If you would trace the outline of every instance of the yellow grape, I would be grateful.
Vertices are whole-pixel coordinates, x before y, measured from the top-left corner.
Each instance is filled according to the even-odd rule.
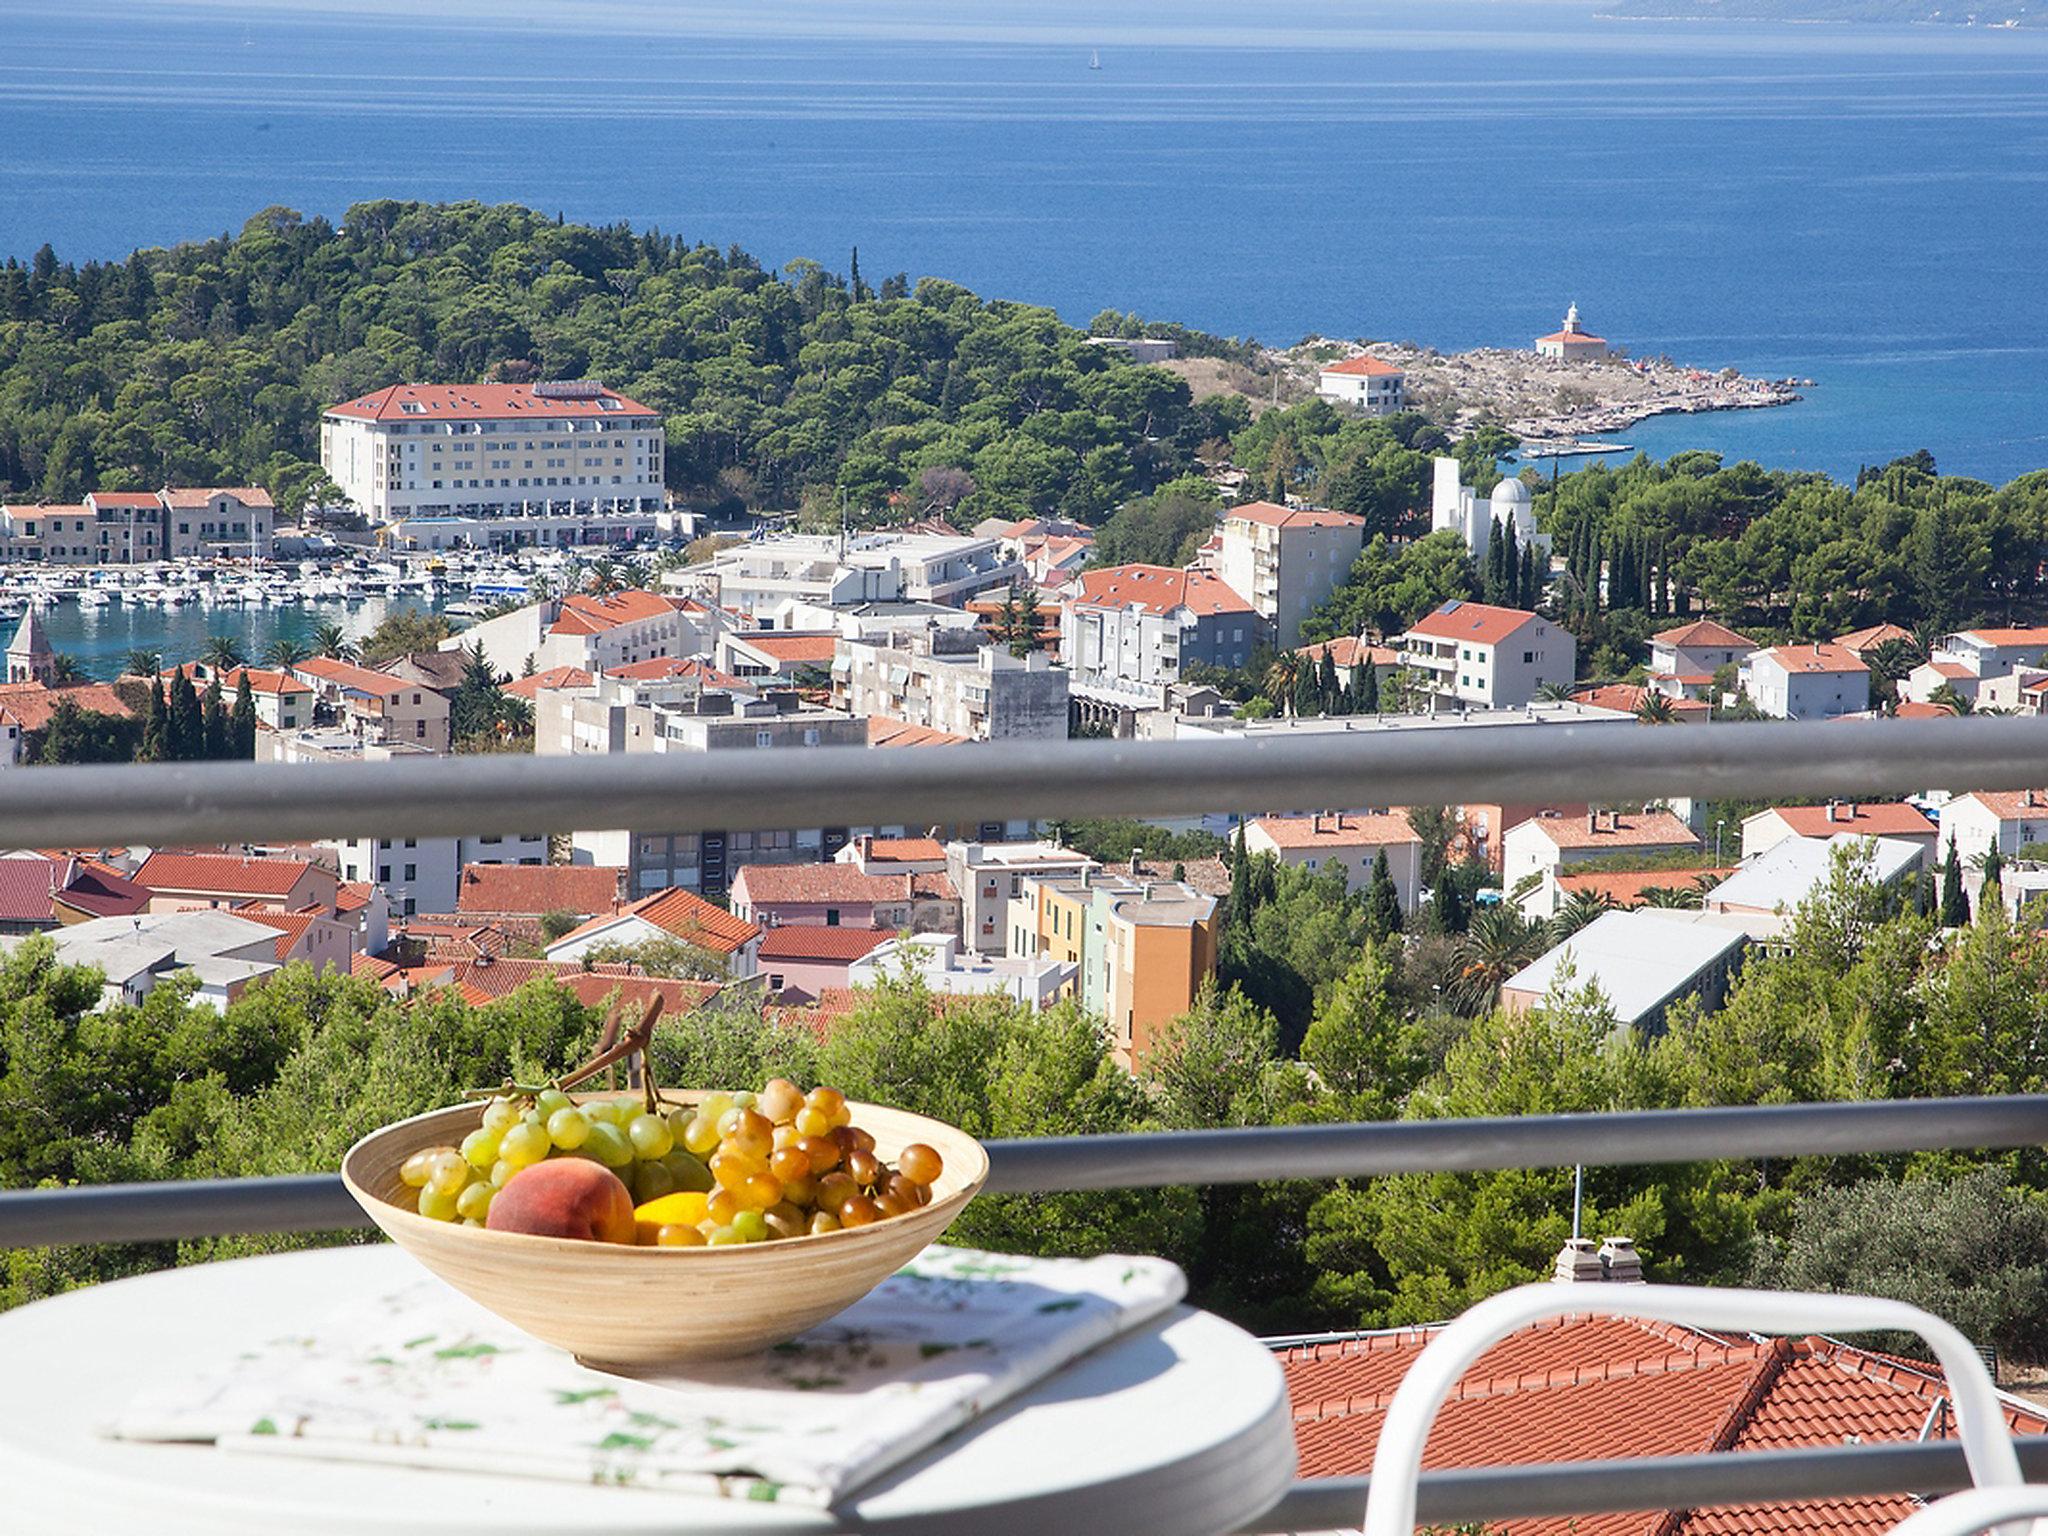
[[[822,1137],[828,1134],[834,1126],[831,1117],[807,1105],[793,1117],[792,1125],[799,1135],[808,1138]]]
[[[448,1197],[451,1202],[469,1181],[472,1169],[459,1152],[451,1149],[443,1149],[435,1157],[429,1168],[426,1188]]]
[[[838,1218],[832,1212],[820,1210],[813,1213],[810,1218],[808,1229],[809,1235],[820,1235],[842,1229]]]
[[[454,1221],[457,1217],[457,1195],[436,1189],[431,1184],[420,1191],[418,1201],[419,1214],[432,1220],[441,1221]]]
[[[772,1237],[782,1239],[804,1236],[807,1225],[807,1215],[794,1203],[785,1201],[768,1209],[763,1215]]]
[[[806,1106],[823,1114],[835,1125],[841,1123],[837,1117],[846,1107],[846,1096],[838,1089],[820,1085],[812,1089],[805,1099]]]
[[[699,1158],[706,1157],[717,1148],[721,1140],[716,1120],[701,1112],[694,1115],[685,1126],[681,1137],[682,1143],[687,1150]]]
[[[778,1179],[787,1182],[804,1178],[811,1174],[812,1166],[810,1156],[798,1146],[791,1146],[775,1151],[769,1161],[769,1171]]]
[[[867,1225],[879,1220],[882,1214],[876,1202],[864,1195],[857,1194],[845,1200],[838,1210],[839,1220],[844,1227],[858,1227]]]
[[[486,1219],[496,1190],[488,1181],[469,1184],[456,1198],[456,1210],[462,1217],[480,1222]]]
[[[943,1169],[942,1157],[934,1148],[922,1143],[913,1143],[904,1147],[897,1157],[897,1167],[904,1177],[917,1184],[929,1185],[937,1180]]]
[[[731,1190],[719,1189],[712,1194],[707,1202],[707,1217],[716,1225],[729,1225],[732,1219],[743,1208],[738,1198]]]
[[[882,1164],[870,1151],[855,1151],[848,1154],[846,1161],[846,1171],[861,1188],[873,1188],[882,1178]]]
[[[782,1077],[769,1079],[757,1097],[756,1109],[773,1123],[788,1123],[805,1104],[805,1095],[795,1084]]]
[[[416,1152],[407,1158],[400,1168],[401,1182],[410,1188],[419,1189],[426,1185],[432,1165],[444,1149],[430,1148]]]
[[[813,1174],[826,1174],[839,1164],[842,1154],[836,1142],[827,1136],[801,1138],[795,1145],[807,1155]]]
[[[780,1202],[783,1197],[783,1189],[780,1181],[767,1172],[749,1175],[743,1186],[733,1192],[743,1207],[757,1211],[764,1211]]]
[[[685,1224],[667,1224],[659,1228],[656,1235],[656,1245],[664,1247],[686,1247],[705,1246],[706,1236],[698,1227]]]

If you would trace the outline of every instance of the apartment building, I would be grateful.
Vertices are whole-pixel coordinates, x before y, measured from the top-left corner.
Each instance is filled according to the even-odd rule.
[[[1552,877],[1578,864],[1614,855],[1645,857],[1699,850],[1701,841],[1684,821],[1666,809],[1631,812],[1594,809],[1581,818],[1539,814],[1506,832],[1503,878],[1506,889],[1511,893],[1528,877]],[[1535,916],[1550,916],[1550,909],[1539,904],[1556,900],[1554,877],[1536,888],[1523,902],[1524,910]]]
[[[932,993],[958,997],[1001,996],[1039,1012],[1071,992],[1077,968],[1045,957],[988,956],[964,947],[953,933],[884,936],[879,944],[847,965],[846,985],[856,988],[872,988],[910,973]]]
[[[232,908],[254,901],[292,911],[316,905],[333,911],[339,883],[334,871],[310,860],[215,854],[192,854],[156,851],[143,860],[131,877],[134,883],[150,892],[150,912],[176,912],[195,907]]]
[[[1006,953],[1014,949],[1007,931],[1011,904],[1024,898],[1025,881],[1043,876],[1079,876],[1100,868],[1098,862],[1087,855],[1048,841],[997,843],[958,841],[945,845],[945,867],[962,904],[961,932],[968,949],[985,954]]]
[[[749,616],[770,628],[789,628],[793,610],[806,607],[834,610],[870,603],[924,602],[957,609],[980,591],[1007,587],[1023,578],[1024,568],[995,537],[883,531],[849,536],[791,534],[743,544],[719,552],[711,560],[669,573],[665,586]]]
[[[664,500],[665,433],[659,413],[592,380],[515,385],[394,385],[331,407],[323,415],[320,446],[321,465],[359,511],[382,525],[432,515],[494,518],[563,505],[654,513]],[[575,542],[572,529],[559,529],[556,542]]]
[[[442,651],[466,651],[481,646],[486,660],[501,674],[520,677],[531,667],[538,672],[569,666],[593,673],[662,658],[709,657],[731,619],[709,606],[635,588],[603,595],[577,594],[543,600],[476,624],[441,643]]]
[[[289,671],[312,690],[315,702],[315,724],[335,724],[365,744],[407,747],[439,755],[452,751],[451,702],[445,694],[429,686],[358,665],[322,656],[295,662]]]
[[[1364,544],[1365,519],[1342,512],[1308,508],[1291,508],[1257,500],[1230,509],[1224,516],[1216,559],[1216,574],[1274,627],[1275,644],[1290,649],[1299,642],[1301,622],[1323,604],[1349,574]]]
[[[886,640],[840,640],[830,664],[833,704],[858,716],[880,715],[979,741],[1067,738],[1069,728],[1069,674],[1038,651],[1018,659],[1002,647],[983,644],[973,631],[931,630],[898,634]]]
[[[1745,818],[1741,825],[1741,856],[1746,864],[1789,838],[1825,839],[1846,834],[1911,842],[1920,848],[1925,866],[1931,868],[1936,861],[1937,825],[1915,806],[1901,802],[1830,801],[1821,805],[1770,808]]]
[[[1271,854],[1280,864],[1318,872],[1341,872],[1350,891],[1368,886],[1380,855],[1385,854],[1403,912],[1414,913],[1421,899],[1421,839],[1403,813],[1328,812],[1297,816],[1268,816],[1247,821],[1244,830],[1244,847],[1252,854]]]
[[[949,878],[941,873],[867,874],[854,865],[833,861],[814,864],[746,865],[739,870],[732,887],[731,912],[765,928],[799,925],[946,934],[959,932],[961,904]]]
[[[319,846],[330,851],[339,864],[344,882],[370,882],[381,888],[392,912],[404,916],[453,913],[459,909],[462,871],[469,866],[489,864],[544,865],[550,852],[546,833],[411,839],[324,839]]]
[[[1739,677],[1742,690],[1761,713],[1774,718],[1794,720],[1825,720],[1869,709],[1869,671],[1862,657],[1841,646],[1817,642],[1807,645],[1785,645],[1755,651],[1740,663]]]
[[[82,504],[9,504],[0,508],[0,560],[50,565],[91,566],[146,564],[194,556],[267,557],[272,553],[275,513],[269,494],[258,487],[167,489],[156,492],[91,491]]]
[[[1415,624],[1396,641],[1404,666],[1421,678],[1431,706],[1461,704],[1490,709],[1527,706],[1546,685],[1569,686],[1576,673],[1576,643],[1572,634],[1533,612],[1453,599]]]
[[[1723,666],[1738,665],[1759,648],[1755,641],[1715,621],[1704,619],[1671,628],[1652,637],[1648,684],[1673,699],[1709,699],[1714,673]]]
[[[292,732],[312,726],[315,700],[313,687],[287,670],[252,667],[219,669],[218,676],[223,695],[231,702],[237,695],[243,681],[247,679],[259,723],[272,732]],[[184,667],[187,676],[202,687],[215,673],[201,662]],[[177,669],[168,669],[163,676],[171,677]]]
[[[1259,645],[1272,643],[1273,625],[1246,597],[1215,574],[1135,563],[1084,572],[1062,615],[1062,652],[1072,694],[1083,701],[1083,716],[1119,710],[1156,710],[1164,706],[1167,689],[1180,680],[1184,667],[1197,661],[1225,668],[1245,665]]]
[[[2029,844],[2048,844],[2048,788],[2007,791],[1975,791],[1949,800],[1939,811],[1939,851],[1943,859],[1952,845],[1966,868],[1995,847],[2008,860]]]
[[[1400,413],[1405,407],[1405,372],[1397,366],[1375,357],[1362,355],[1321,367],[1318,376],[1317,395],[1335,403],[1354,406],[1370,417]]]

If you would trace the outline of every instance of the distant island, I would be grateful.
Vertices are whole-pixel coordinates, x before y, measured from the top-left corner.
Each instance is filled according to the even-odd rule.
[[[2012,0],[1985,0],[1980,6],[1967,3],[1941,4],[1926,0],[1618,0],[1595,13],[1603,17],[1634,20],[1772,20],[1808,23],[1875,23],[1952,25],[2002,29],[2031,28],[2048,24],[2048,8]]]

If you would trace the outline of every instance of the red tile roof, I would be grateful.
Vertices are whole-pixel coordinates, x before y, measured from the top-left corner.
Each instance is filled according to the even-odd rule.
[[[572,594],[562,599],[560,616],[551,628],[552,632],[594,635],[620,626],[674,614],[677,602],[665,596],[639,589],[630,589],[605,595]]]
[[[1833,643],[1858,654],[1865,654],[1889,640],[1913,641],[1912,631],[1891,623],[1882,623],[1836,636]]]
[[[335,905],[336,912],[350,912],[362,910],[369,904],[374,886],[368,882],[348,882],[338,887]]]
[[[744,680],[711,666],[700,658],[656,657],[607,669],[606,676],[634,681],[664,681],[694,679],[703,687],[713,689],[730,689],[744,686]]]
[[[271,507],[273,503],[268,492],[259,487],[243,487],[167,488],[160,493],[162,503],[174,509],[203,509],[216,495],[230,496],[248,508]]]
[[[1334,666],[1344,670],[1365,661],[1376,667],[1393,667],[1399,665],[1399,653],[1392,648],[1370,644],[1355,636],[1343,636],[1297,648],[1296,654],[1319,662],[1326,651],[1330,654]]]
[[[850,863],[751,865],[740,868],[738,879],[744,880],[750,904],[842,903],[852,905],[920,899],[941,901],[958,899],[949,877],[938,873],[865,873]]]
[[[358,951],[351,958],[350,975],[372,979],[381,983],[400,973],[400,967],[390,961]]]
[[[1779,645],[1760,653],[1772,659],[1789,674],[1812,674],[1866,673],[1868,669],[1861,657],[1841,646],[1832,644]]]
[[[183,854],[155,852],[146,859],[133,878],[135,883],[154,892],[228,894],[249,897],[285,897],[308,872],[319,867],[305,860],[257,858],[229,855]]]
[[[1076,604],[1110,607],[1128,607],[1163,614],[1184,608],[1200,616],[1253,611],[1251,604],[1215,575],[1141,563],[1086,571],[1079,576]]]
[[[1230,508],[1225,514],[1226,520],[1241,520],[1272,527],[1363,527],[1365,522],[1362,517],[1334,510],[1310,508],[1292,509],[1266,501],[1254,501]]]
[[[739,633],[729,637],[732,642],[784,663],[829,663],[833,658],[837,643],[836,635],[784,635],[761,633]]]
[[[719,994],[723,984],[712,982],[607,974],[609,968],[600,967],[593,971],[564,976],[561,983],[586,1007],[603,1007],[615,991],[624,1003],[644,1008],[651,996],[660,995],[664,1003],[664,1018],[670,1020],[701,1005]]]
[[[1589,830],[1586,817],[1534,817],[1520,825],[1539,827],[1557,848],[1619,850],[1631,847],[1699,847],[1699,841],[1687,824],[1668,811],[1660,811],[1615,814],[1599,813],[1594,827]]]
[[[1606,684],[1577,690],[1571,695],[1573,702],[1634,714],[1643,707],[1644,700],[1653,691],[1644,686],[1629,684]],[[1670,699],[1673,716],[1704,720],[1710,718],[1712,706],[1706,700],[1690,699]]]
[[[223,693],[232,695],[237,692],[244,675],[248,678],[252,694],[311,693],[311,686],[283,671],[250,667],[236,667],[218,673]]]
[[[88,492],[88,504],[111,509],[137,509],[158,510],[162,505],[155,493],[100,491]]]
[[[0,858],[0,921],[15,923],[49,923],[53,918],[53,903],[56,893],[69,876],[72,864],[70,859],[50,859],[38,856]]]
[[[582,916],[611,911],[621,894],[623,870],[608,866],[469,864],[463,868],[458,884],[458,912],[499,916],[508,914],[539,915],[552,912],[569,912]]]
[[[1922,813],[1910,804],[1886,802],[1842,802],[1833,808],[1833,820],[1828,805],[1771,808],[1759,815],[1776,815],[1794,834],[1804,837],[1827,837],[1847,833],[1871,836],[1913,837],[1933,835],[1937,827]]]
[[[1923,664],[1929,669],[1942,678],[1950,680],[1959,680],[1976,678],[1978,674],[1973,668],[1958,662],[1942,661],[1933,661]]]
[[[1362,355],[1338,363],[1322,365],[1319,372],[1374,377],[1404,377],[1404,370],[1392,364],[1371,356]]]
[[[877,714],[868,717],[868,745],[891,748],[962,745],[970,743],[970,738],[930,727],[912,724],[890,716]]]
[[[1953,705],[1922,701],[1900,701],[1894,712],[1896,718],[1904,719],[1917,718],[1955,718],[1959,712]]]
[[[92,860],[82,860],[76,867],[69,883],[61,888],[57,898],[63,905],[93,917],[133,915],[146,909],[151,899],[150,891],[111,868]]]
[[[412,688],[424,687],[373,669],[325,657],[311,657],[293,664],[294,672],[322,680],[342,689],[383,697]]]
[[[903,838],[871,838],[866,845],[866,856],[869,862],[921,862],[946,859],[946,848],[934,837],[907,837]]]
[[[1963,636],[1976,640],[1987,646],[2001,648],[2048,647],[2048,626],[2005,627],[1979,628],[1958,632]]]
[[[770,960],[794,960],[849,963],[865,956],[897,935],[890,930],[800,925],[771,927],[764,934],[759,952],[760,961],[765,967]]]
[[[1294,816],[1258,818],[1252,823],[1281,849],[1328,849],[1389,846],[1421,842],[1405,814],[1338,813],[1319,816]]]
[[[67,700],[80,709],[125,718],[132,717],[134,713],[110,684],[91,683],[51,689],[38,682],[0,684],[0,706],[15,717],[25,732],[45,729],[59,704]]]
[[[1533,612],[1467,601],[1451,601],[1412,625],[1407,634],[1436,639],[1465,641],[1485,645],[1498,644],[1536,618]]]
[[[1538,342],[1550,342],[1573,343],[1583,345],[1606,345],[1605,339],[1584,331],[1567,331],[1561,330],[1536,338]]]
[[[1604,896],[1615,905],[1626,908],[1641,905],[1647,892],[1656,889],[1690,889],[1701,875],[1723,880],[1735,871],[1733,867],[1623,872],[1570,873],[1568,865],[1556,882],[1567,896],[1583,892]]]
[[[1838,1445],[1848,1440],[1913,1442],[1947,1387],[1938,1374],[1818,1338],[1755,1340],[1636,1320],[1580,1317],[1542,1324],[1515,1334],[1484,1354],[1456,1387],[1431,1431],[1423,1464],[1430,1469]],[[1367,1471],[1391,1395],[1435,1329],[1405,1329],[1289,1348],[1280,1353],[1294,1412],[1301,1476],[1353,1476]],[[1514,1520],[1514,1536],[1849,1536],[1882,1536],[1917,1506],[1907,1495],[1808,1503]],[[2007,1423],[2018,1434],[2048,1431],[2048,1415],[2007,1399]]]
[[[647,407],[609,390],[597,390],[588,398],[552,398],[536,394],[533,385],[417,385],[395,385],[329,408],[328,415],[358,420],[437,421],[519,418],[607,417],[654,414]],[[419,409],[406,411],[408,403]]]
[[[1677,648],[1754,648],[1757,642],[1711,619],[1702,619],[1659,633],[1652,637],[1654,643]]]
[[[1963,797],[1974,800],[1989,810],[2001,821],[2030,821],[2048,818],[2048,789],[2009,791],[1974,791]]]
[[[652,894],[614,912],[598,916],[567,934],[557,943],[589,935],[625,917],[636,917],[676,937],[719,954],[731,955],[761,936],[761,928],[685,889],[675,888]]]
[[[541,689],[590,687],[596,681],[591,673],[581,668],[572,666],[560,666],[547,669],[502,685],[500,692],[533,701]]]
[[[299,943],[317,914],[308,912],[288,913],[252,906],[243,906],[236,909],[234,915],[279,930],[279,937],[276,943],[276,958],[282,964]]]

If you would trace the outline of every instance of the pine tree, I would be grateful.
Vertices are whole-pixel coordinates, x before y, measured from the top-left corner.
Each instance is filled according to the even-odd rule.
[[[201,701],[202,757],[206,760],[221,760],[227,757],[230,744],[230,730],[223,694],[217,671],[209,680]]]
[[[1377,667],[1368,663],[1365,664],[1357,711],[1362,714],[1377,714],[1382,710]]]
[[[1018,632],[1019,609],[1017,585],[1013,583],[1006,593],[996,620],[996,638],[1011,649],[1015,655]]]
[[[1038,592],[1035,586],[1025,582],[1018,602],[1017,617],[1017,629],[1010,642],[1011,654],[1021,659],[1040,647],[1039,629],[1040,617]]]
[[[254,760],[258,721],[252,688],[247,671],[240,674],[232,717],[232,755],[238,759]]]
[[[1971,912],[1963,886],[1961,862],[1952,838],[1942,868],[1939,913],[1939,921],[1942,926],[1951,928],[1965,926],[1971,921]]]
[[[1375,941],[1382,941],[1402,930],[1402,912],[1398,891],[1393,881],[1385,850],[1381,848],[1374,862],[1366,897],[1364,920],[1367,936]]]
[[[204,725],[198,694],[181,666],[176,671],[169,686],[167,745],[167,760],[182,762],[197,761],[203,756],[205,747]]]
[[[168,753],[168,713],[164,697],[164,687],[161,678],[152,680],[152,690],[146,707],[144,729],[137,757],[137,761],[154,762],[166,760]]]
[[[451,705],[451,730],[455,740],[461,741],[489,734],[498,724],[504,701],[496,675],[480,641],[463,652],[465,663],[464,672]]]

